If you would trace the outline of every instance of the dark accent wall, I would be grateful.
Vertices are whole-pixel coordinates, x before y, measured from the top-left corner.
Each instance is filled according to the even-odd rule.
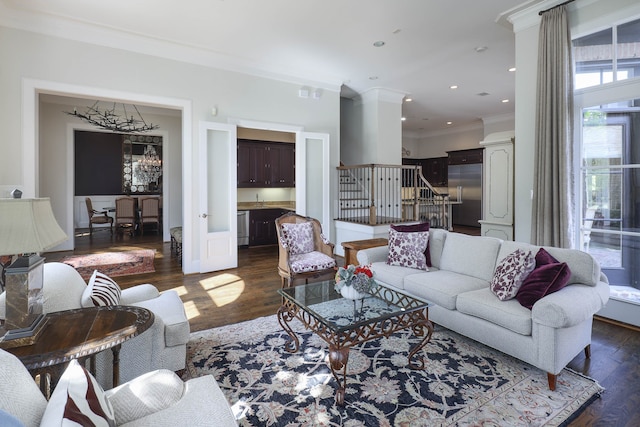
[[[75,192],[75,196],[100,195],[113,195],[122,194],[122,135],[116,133],[81,131],[75,130]]]

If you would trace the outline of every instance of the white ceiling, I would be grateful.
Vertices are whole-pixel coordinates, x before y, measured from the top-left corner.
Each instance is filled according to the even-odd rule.
[[[404,131],[417,135],[451,128],[479,125],[482,118],[488,119],[510,115],[514,113],[515,74],[507,70],[515,65],[514,34],[510,29],[495,22],[499,14],[522,5],[538,4],[544,0],[360,0],[117,0],[99,1],[77,0],[0,0],[1,25],[20,28],[139,51],[158,43],[165,45],[168,57],[181,50],[181,59],[295,82],[312,87],[340,90],[343,96],[351,97],[372,88],[383,88],[403,93],[413,98],[413,102],[404,104],[403,113],[407,118],[403,125]],[[373,47],[375,41],[385,41],[384,47]],[[475,52],[477,47],[487,47],[482,53]],[[459,88],[455,90],[448,88],[455,83]]]

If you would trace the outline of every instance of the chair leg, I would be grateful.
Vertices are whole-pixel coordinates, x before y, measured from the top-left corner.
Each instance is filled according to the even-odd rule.
[[[556,388],[557,379],[557,375],[551,374],[552,373],[547,373],[548,379],[549,389],[553,392]]]

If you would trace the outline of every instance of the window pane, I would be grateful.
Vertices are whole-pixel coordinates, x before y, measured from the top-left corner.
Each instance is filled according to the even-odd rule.
[[[640,76],[640,20],[630,22],[617,26],[617,80],[622,80],[635,77]]]
[[[611,28],[573,40],[575,67],[575,88],[578,89],[602,84],[612,80],[613,66],[613,42],[612,29]]]

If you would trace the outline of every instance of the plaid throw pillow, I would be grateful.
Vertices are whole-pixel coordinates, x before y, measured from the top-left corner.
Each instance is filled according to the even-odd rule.
[[[85,308],[97,306],[107,306],[118,305],[121,297],[121,289],[115,281],[106,275],[95,270],[90,279],[87,287],[84,291],[81,300],[81,305]]]

